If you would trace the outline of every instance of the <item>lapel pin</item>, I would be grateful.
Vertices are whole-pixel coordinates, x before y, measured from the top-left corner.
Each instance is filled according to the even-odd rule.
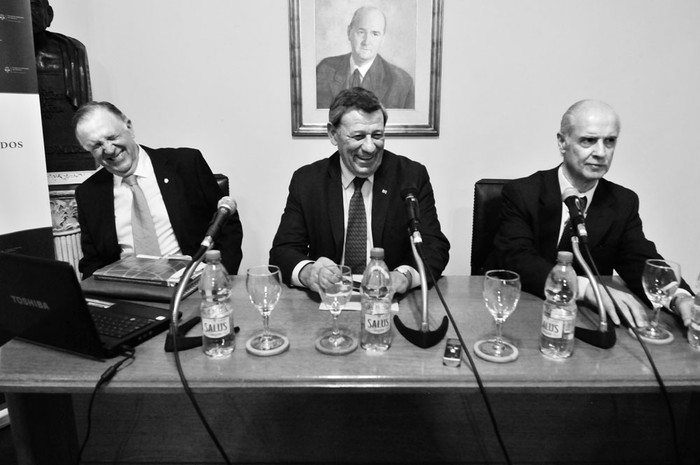
[[[382,194],[386,194],[389,192],[385,189],[382,189]]]
[[[165,184],[169,183],[169,179],[168,178],[164,178],[164,183],[167,183]]]

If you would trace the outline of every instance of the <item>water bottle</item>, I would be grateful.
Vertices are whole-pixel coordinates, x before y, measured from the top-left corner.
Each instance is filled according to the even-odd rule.
[[[545,300],[543,308],[540,342],[540,352],[548,358],[557,359],[566,359],[572,355],[574,346],[574,334],[577,311],[576,301],[577,289],[577,277],[572,265],[573,256],[571,252],[559,251],[557,258],[557,263],[548,275],[545,285]]]
[[[363,349],[373,352],[383,352],[390,348],[393,338],[391,323],[391,280],[390,273],[384,261],[384,250],[380,248],[372,248],[370,252],[370,261],[365,270],[361,284],[361,331],[360,344]]]
[[[692,318],[690,326],[689,324],[687,335],[688,341],[692,349],[700,351],[700,275],[697,282],[697,293],[694,299],[694,304],[692,312]]]
[[[219,250],[208,250],[205,255],[206,265],[200,277],[199,286],[201,297],[200,311],[202,326],[203,352],[210,358],[217,359],[229,357],[235,348],[235,335],[233,327],[233,309],[230,299],[231,282],[225,268],[221,263],[221,255]]]

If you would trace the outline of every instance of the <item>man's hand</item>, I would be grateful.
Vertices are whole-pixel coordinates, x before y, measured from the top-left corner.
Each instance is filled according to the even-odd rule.
[[[409,281],[407,277],[400,271],[395,270],[390,272],[391,280],[391,287],[392,295],[397,293],[401,294],[408,291]]]
[[[691,322],[692,318],[692,314],[694,307],[694,297],[690,295],[680,295],[675,298],[673,309],[681,316],[684,326],[689,326]]]
[[[326,257],[321,257],[314,262],[305,265],[299,273],[299,279],[302,284],[315,292],[320,293],[320,289],[318,283],[320,270],[327,266],[336,265],[332,260]]]
[[[642,302],[629,292],[608,286],[610,292],[628,321],[637,327],[644,327],[648,325],[645,306]],[[615,325],[620,325],[620,319],[616,313],[615,308],[607,293],[602,286],[599,286],[601,296],[605,310]],[[590,284],[584,293],[584,300],[597,307],[597,303],[594,291]]]

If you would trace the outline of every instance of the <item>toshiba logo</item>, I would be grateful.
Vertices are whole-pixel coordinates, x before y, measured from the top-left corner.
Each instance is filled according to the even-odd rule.
[[[11,295],[10,296],[11,300],[16,304],[39,309],[46,310],[50,310],[49,305],[45,302],[40,300]]]

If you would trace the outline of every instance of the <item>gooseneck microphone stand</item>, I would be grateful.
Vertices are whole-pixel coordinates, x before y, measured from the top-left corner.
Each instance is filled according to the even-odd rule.
[[[428,282],[424,262],[417,248],[422,248],[422,239],[419,232],[415,231],[410,237],[411,248],[415,259],[421,279],[421,290],[422,312],[420,329],[416,330],[409,328],[403,324],[397,315],[394,316],[394,324],[401,335],[411,343],[423,349],[432,347],[440,342],[446,334],[448,327],[448,318],[444,316],[441,324],[437,330],[429,331],[428,310]]]
[[[599,312],[599,321],[597,331],[579,327],[575,327],[575,336],[581,340],[596,347],[607,349],[613,347],[616,342],[616,335],[614,327],[607,322],[607,315],[604,307],[597,280],[581,253],[579,247],[579,238],[573,235],[571,239],[573,252],[580,265],[581,265],[594,291]]]
[[[668,412],[671,429],[672,444],[674,450],[675,464],[681,464],[680,453],[678,446],[678,437],[675,416],[666,387],[646,344],[639,334],[635,325],[622,311],[617,302],[610,291],[608,286],[603,283],[587,244],[584,241],[584,249],[590,261],[594,272],[605,290],[622,322],[635,337],[643,350],[649,362],[665,403]]]
[[[178,346],[182,344],[185,338],[178,335],[179,325],[179,309],[186,287],[189,282],[194,271],[203,259],[205,254],[213,245],[213,240],[205,241],[186,268],[179,282],[170,304],[171,316],[170,334],[169,335],[172,339],[172,347],[178,373],[185,391],[197,414],[226,464],[231,464],[231,462],[200,408],[186,379],[181,363],[179,355]]]

